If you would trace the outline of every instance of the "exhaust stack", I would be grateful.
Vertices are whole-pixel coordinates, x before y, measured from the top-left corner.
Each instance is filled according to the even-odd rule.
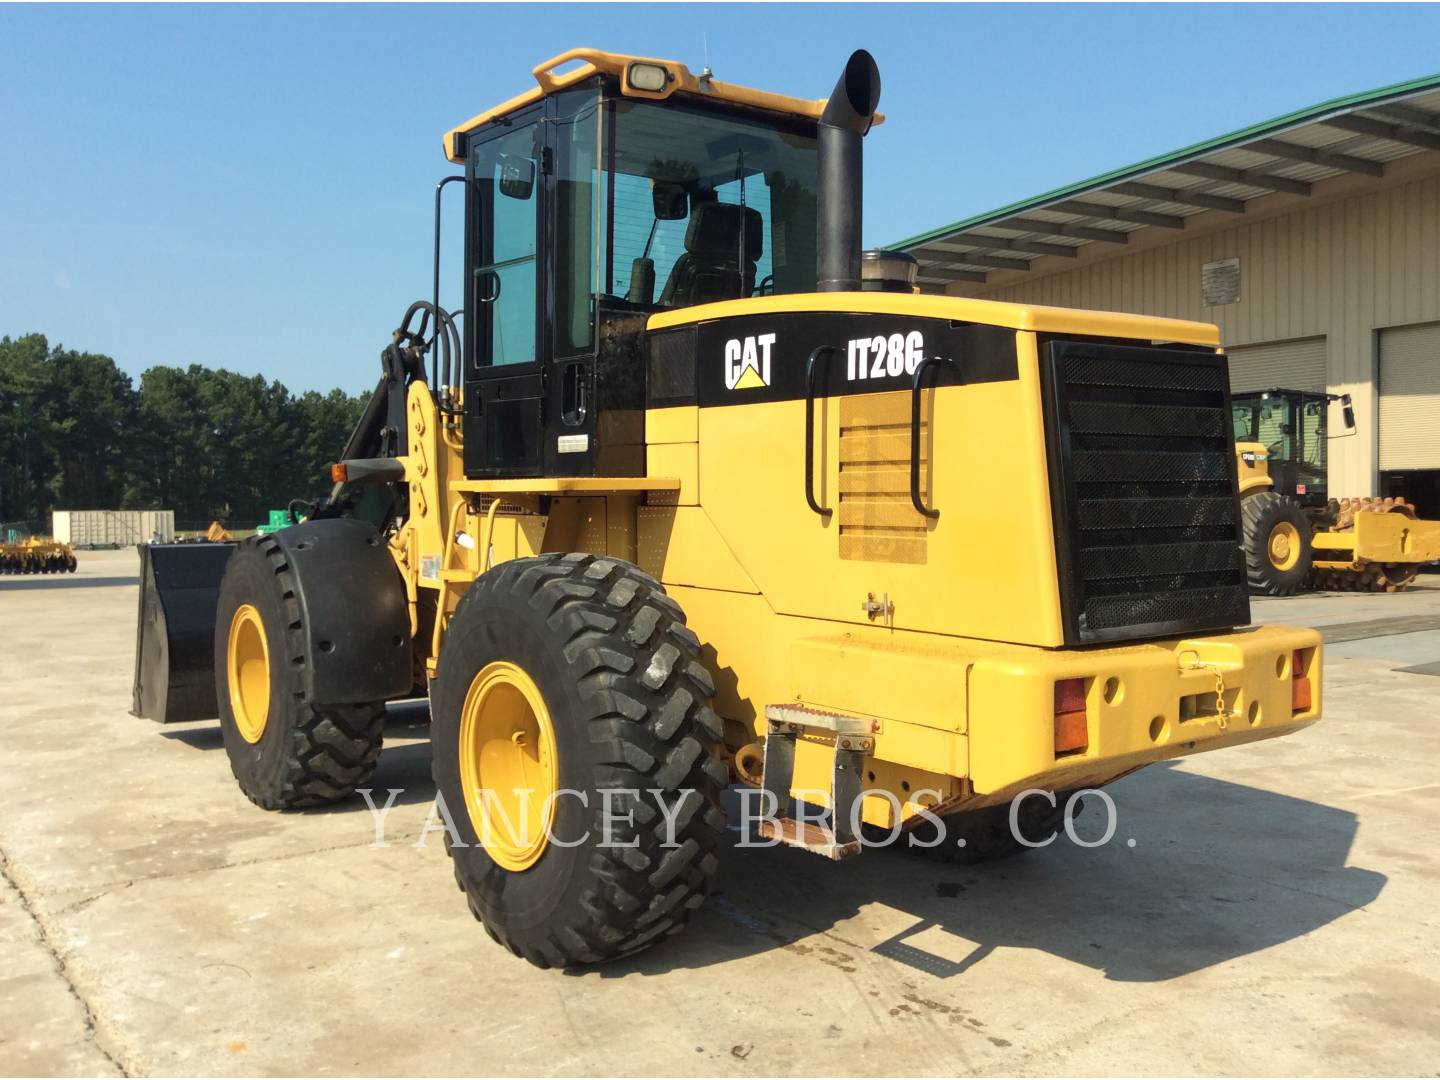
[[[861,289],[863,156],[862,139],[871,127],[880,96],[880,76],[874,58],[864,49],[853,52],[819,119],[817,143],[818,165],[818,216],[817,291],[852,291]]]

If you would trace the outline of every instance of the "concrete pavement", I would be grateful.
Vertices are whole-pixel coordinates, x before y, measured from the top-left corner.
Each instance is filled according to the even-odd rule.
[[[215,723],[162,727],[129,716],[136,594],[134,553],[83,553],[75,577],[0,578],[0,782],[5,793],[0,835],[0,1072],[56,1074],[945,1074],[1434,1073],[1440,1056],[1440,922],[1435,915],[1439,679],[1396,669],[1440,661],[1440,587],[1405,594],[1256,602],[1257,620],[1376,626],[1328,650],[1326,720],[1295,736],[1149,768],[1114,785],[1116,841],[1089,851],[1063,840],[1018,860],[971,870],[878,851],[839,865],[793,851],[728,850],[718,891],[685,934],[626,963],[577,974],[537,971],[490,943],[456,891],[437,831],[417,848],[433,798],[423,709],[393,709],[375,789],[405,788],[385,823],[390,846],[374,847],[374,819],[361,801],[323,812],[280,815],[258,811],[234,787]],[[1080,832],[1094,837],[1103,823],[1087,810]]]

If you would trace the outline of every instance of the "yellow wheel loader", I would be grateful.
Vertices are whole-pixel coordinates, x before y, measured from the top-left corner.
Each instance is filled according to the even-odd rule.
[[[531,89],[446,134],[445,153],[462,170],[437,185],[434,297],[412,306],[382,357],[383,377],[308,521],[240,544],[157,547],[147,552],[136,711],[179,721],[218,713],[234,775],[253,802],[278,810],[336,800],[371,782],[388,700],[428,693],[437,802],[453,814],[446,844],[470,908],[495,939],[539,966],[584,964],[622,956],[679,931],[715,879],[726,820],[720,791],[738,783],[759,838],[841,859],[886,836],[970,858],[1020,849],[1019,832],[1052,826],[1057,804],[1155,761],[1291,733],[1320,716],[1321,638],[1314,630],[1250,626],[1226,365],[1213,325],[918,294],[908,256],[861,250],[861,143],[878,116],[879,75],[868,53],[854,53],[829,99],[808,101],[731,85],[672,61],[575,50],[536,67]],[[462,314],[440,308],[441,194],[452,183],[464,194]],[[205,634],[210,634],[214,689],[204,696]]]
[[[1328,413],[1332,404],[1340,404],[1346,436],[1357,431],[1350,396],[1279,388],[1232,395],[1232,406],[1247,574],[1252,593],[1282,597],[1307,587],[1340,590],[1399,591],[1410,585],[1423,565],[1440,559],[1440,522],[1418,519],[1415,506],[1399,498],[1335,498],[1328,495]]]

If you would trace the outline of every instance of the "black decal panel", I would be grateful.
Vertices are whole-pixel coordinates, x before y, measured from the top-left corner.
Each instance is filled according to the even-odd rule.
[[[803,398],[807,360],[817,348],[829,347],[816,361],[815,394],[820,397],[909,390],[919,361],[935,355],[958,361],[958,379],[947,364],[939,381],[970,383],[1005,381],[1019,378],[1014,330],[1002,327],[952,323],[948,320],[871,314],[801,312],[729,318],[699,324],[682,337],[671,330],[652,335],[652,341],[664,337],[667,350],[651,349],[651,406],[683,403],[675,389],[695,387],[683,401],[713,407]],[[683,364],[673,345],[693,343],[693,376],[687,363],[683,376],[658,380],[656,367]],[[663,386],[669,393],[654,393]]]

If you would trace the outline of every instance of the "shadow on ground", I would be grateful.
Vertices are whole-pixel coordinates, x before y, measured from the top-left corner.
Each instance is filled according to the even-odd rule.
[[[1116,803],[1116,833],[1104,848],[1082,849],[1060,836],[1051,847],[1004,861],[969,867],[937,863],[895,850],[872,850],[840,864],[792,850],[735,847],[723,853],[721,886],[692,924],[673,942],[597,971],[604,977],[702,967],[777,948],[813,953],[823,962],[852,971],[859,953],[871,952],[942,978],[959,977],[1001,947],[1042,950],[1124,981],[1167,980],[1265,949],[1311,932],[1372,902],[1387,882],[1384,874],[1345,865],[1358,822],[1349,811],[1155,765],[1107,789]],[[858,944],[843,925],[868,905],[881,905],[875,924],[902,927],[879,945]],[[1104,811],[1093,802],[1076,824],[1081,838],[1091,843],[1104,833]]]
[[[25,590],[90,588],[132,585],[139,585],[138,576],[92,577],[61,575],[35,575],[37,576],[7,577],[0,579],[0,591],[12,590],[16,591]]]
[[[606,978],[701,968],[781,948],[808,954],[847,971],[867,951],[942,978],[960,977],[999,948],[1037,949],[1095,969],[1118,981],[1167,980],[1272,947],[1337,920],[1375,900],[1387,881],[1381,873],[1346,865],[1358,819],[1347,810],[1195,774],[1170,762],[1150,767],[1107,788],[1115,807],[1115,833],[1104,846],[1084,849],[1060,835],[1050,847],[1007,860],[969,867],[937,862],[897,850],[873,849],[840,864],[791,849],[740,846],[732,828],[717,890],[677,940],[593,971]],[[396,805],[421,804],[435,798],[425,702],[391,705],[386,730],[387,745],[370,786],[379,806],[397,788]],[[201,750],[223,752],[218,723],[162,731],[162,735]],[[1093,795],[1076,825],[1081,839],[1092,844],[1104,834],[1108,816]],[[307,813],[369,814],[362,799]],[[876,917],[855,929],[844,925],[863,912]],[[874,926],[885,926],[886,939],[874,945]],[[734,799],[729,799],[732,825],[738,820]]]

